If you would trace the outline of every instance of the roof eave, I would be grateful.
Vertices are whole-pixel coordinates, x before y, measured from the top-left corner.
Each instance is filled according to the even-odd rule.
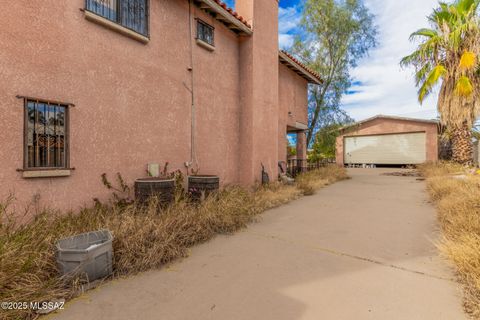
[[[304,68],[299,64],[290,58],[288,55],[281,51],[279,51],[279,54],[280,62],[284,64],[299,75],[304,78],[310,83],[316,84],[318,85],[322,84],[322,81],[313,75]]]
[[[196,2],[201,9],[208,12],[213,15],[216,19],[220,21],[233,31],[239,34],[247,35],[249,36],[253,34],[253,30],[244,23],[234,16],[227,10],[213,0],[197,0]]]
[[[420,119],[403,117],[397,116],[377,115],[372,117],[371,117],[354,123],[343,127],[338,129],[339,131],[344,132],[352,128],[377,119],[386,119],[393,120],[406,121],[417,122],[434,124],[438,125],[440,123],[438,120],[434,120]]]

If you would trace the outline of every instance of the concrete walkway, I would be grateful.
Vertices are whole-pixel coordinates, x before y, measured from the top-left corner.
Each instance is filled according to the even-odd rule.
[[[356,319],[423,319],[465,319],[461,305],[461,292],[445,262],[439,259],[432,243],[437,237],[436,212],[428,202],[424,183],[410,177],[381,176],[383,169],[352,169],[349,173],[353,179],[335,184],[322,190],[315,196],[307,197],[265,214],[260,222],[232,236],[220,236],[208,243],[193,248],[190,257],[163,269],[149,272],[127,279],[111,282],[67,304],[66,309],[52,318],[59,319],[151,319],[197,320],[208,319],[231,320]]]

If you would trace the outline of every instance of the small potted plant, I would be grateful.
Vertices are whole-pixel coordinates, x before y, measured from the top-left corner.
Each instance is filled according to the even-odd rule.
[[[204,199],[212,193],[218,191],[220,184],[220,180],[218,176],[214,175],[208,175],[198,174],[199,168],[195,169],[192,169],[190,174],[188,176],[188,190],[190,195],[193,200],[199,201]]]

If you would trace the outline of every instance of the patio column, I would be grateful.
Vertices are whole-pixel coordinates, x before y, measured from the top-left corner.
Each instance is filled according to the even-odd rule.
[[[298,166],[302,168],[302,172],[306,166],[307,152],[307,150],[306,131],[300,131],[298,132],[297,133],[297,140],[296,147]]]

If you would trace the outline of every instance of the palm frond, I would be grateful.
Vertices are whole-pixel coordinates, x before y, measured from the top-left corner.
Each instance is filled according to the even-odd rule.
[[[433,13],[428,17],[429,20],[435,24],[440,24],[444,21],[448,21],[451,17],[451,13],[449,9],[449,4],[444,2],[439,2],[439,8],[434,9]]]
[[[431,29],[425,28],[421,28],[423,29],[420,29],[410,35],[410,40],[412,40],[416,38],[417,37],[426,37],[431,38],[437,36],[438,36],[438,31]]]
[[[476,66],[476,63],[477,57],[475,53],[470,51],[465,51],[462,55],[460,59],[459,68],[464,71],[466,71],[471,69]]]
[[[459,13],[460,14],[465,15],[470,13],[471,11],[477,7],[478,7],[478,1],[474,0],[457,0],[457,1],[454,5],[457,9]]]
[[[420,103],[422,104],[424,100],[431,92],[433,88],[438,82],[442,77],[446,75],[447,71],[445,67],[441,65],[436,65],[430,72],[428,76],[421,87],[418,93],[418,98]]]
[[[411,54],[402,58],[401,62],[400,60],[400,65],[404,67],[414,64],[419,61],[421,60],[420,57],[420,52],[417,50]]]
[[[427,62],[432,62],[442,60],[438,58],[438,48],[442,41],[442,40],[439,36],[435,36],[431,38],[429,38],[418,46],[416,51],[409,55],[403,58],[400,63],[402,66],[415,65],[415,66],[422,65]]]
[[[469,78],[465,76],[461,76],[456,83],[455,89],[455,93],[459,96],[464,97],[469,97],[473,92],[473,86]]]
[[[430,73],[432,69],[432,67],[430,63],[426,63],[421,67],[419,68],[415,75],[416,85],[417,87],[426,80],[427,77]]]

